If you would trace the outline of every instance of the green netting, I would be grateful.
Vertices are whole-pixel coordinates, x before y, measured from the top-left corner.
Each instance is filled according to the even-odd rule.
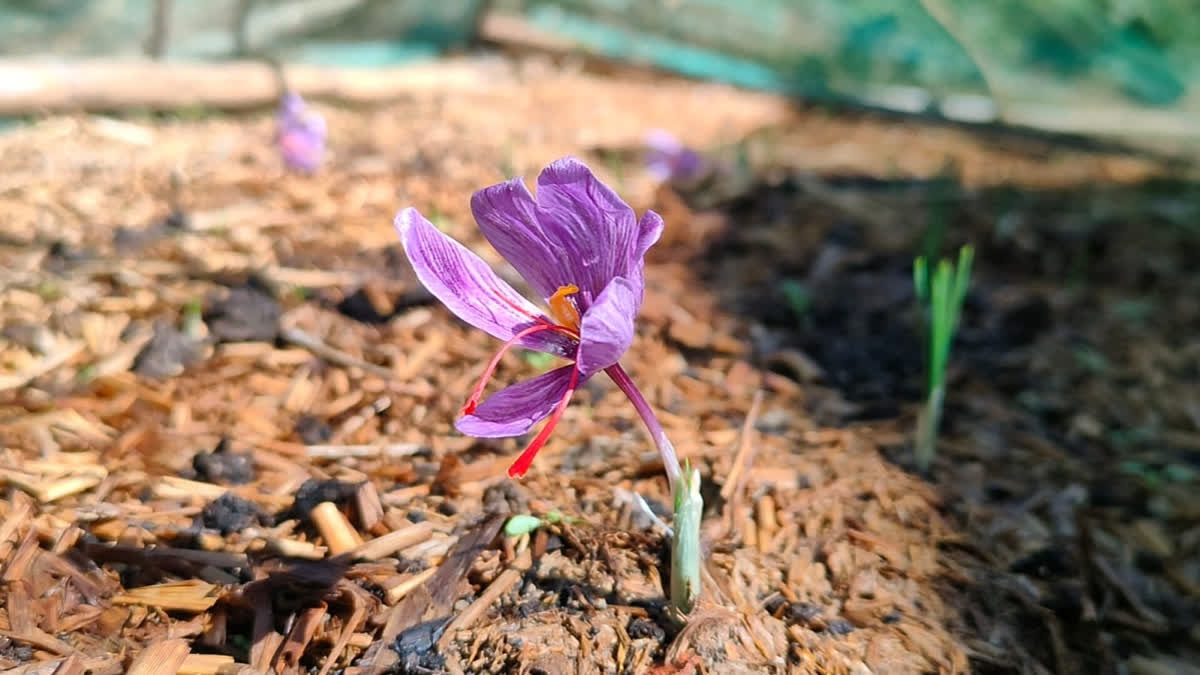
[[[466,43],[473,35],[475,18],[483,0],[396,1],[392,0],[94,0],[9,0],[0,3],[0,55],[19,56],[136,57],[150,54],[156,39],[162,46],[160,53],[164,58],[190,60],[227,58],[245,54],[264,54],[300,62],[372,66],[400,62]]]
[[[1081,132],[1137,127],[1175,137],[1191,135],[1200,79],[1200,7],[1195,0],[1027,0],[1000,2],[954,0],[410,0],[11,0],[0,4],[0,53],[13,55],[139,56],[157,41],[166,59],[212,59],[254,52],[291,60],[343,65],[388,65],[467,44],[476,36],[484,12],[504,13],[589,52],[617,60],[644,63],[692,76],[806,96],[847,98],[911,112],[931,110],[967,121],[1000,120]],[[1175,116],[1129,117],[1129,109],[1168,111]],[[156,24],[155,9],[167,8]]]

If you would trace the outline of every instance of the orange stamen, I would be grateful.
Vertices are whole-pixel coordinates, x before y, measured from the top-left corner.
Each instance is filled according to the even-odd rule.
[[[507,341],[493,357],[488,364],[480,380],[472,392],[469,398],[460,411],[463,415],[472,414],[475,410],[483,391],[498,365],[502,357],[523,338],[529,335],[548,330],[553,330],[564,333],[570,334],[561,327],[546,322],[534,325],[520,331]]]
[[[577,366],[572,372],[571,378],[567,389],[564,395],[560,400],[546,423],[538,434],[522,452],[509,468],[506,474],[511,478],[519,478],[524,476],[530,467],[537,452],[543,447],[562,416],[577,386],[579,371]]]
[[[580,315],[573,301],[568,297],[579,292],[578,286],[570,284],[558,288],[555,292],[547,301],[550,308],[550,314],[559,324],[577,331],[580,325]]]

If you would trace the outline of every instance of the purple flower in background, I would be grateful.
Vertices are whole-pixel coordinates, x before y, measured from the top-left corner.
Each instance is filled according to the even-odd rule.
[[[674,135],[664,130],[652,130],[644,137],[647,150],[645,161],[647,170],[660,181],[677,180],[685,180],[696,176],[704,166],[704,160],[698,153],[687,147]]]
[[[277,116],[277,140],[285,163],[292,169],[312,173],[319,167],[324,157],[326,134],[326,121],[317,111],[309,110],[304,100],[297,93],[288,92],[283,96]]]
[[[545,312],[505,283],[481,258],[442,233],[412,207],[402,210],[394,220],[404,248],[421,283],[459,318],[505,342],[485,370],[455,425],[464,434],[479,437],[511,437],[521,435],[543,419],[550,419],[507,471],[510,477],[522,477],[560,419],[575,390],[594,374],[605,370],[645,419],[655,443],[672,463],[666,468],[673,485],[679,471],[674,452],[645,400],[617,361],[631,345],[644,291],[644,255],[660,236],[664,221],[650,210],[638,221],[633,210],[576,158],[566,157],[551,164],[538,175],[536,200],[519,178],[480,190],[471,198],[471,208],[484,237],[503,255],[547,304]],[[500,390],[480,403],[481,394],[502,356],[514,345],[567,358],[572,363]]]

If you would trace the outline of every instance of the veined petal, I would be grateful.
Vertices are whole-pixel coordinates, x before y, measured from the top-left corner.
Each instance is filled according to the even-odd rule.
[[[634,322],[638,308],[640,288],[632,281],[623,277],[614,278],[583,316],[580,333],[581,343],[576,358],[581,375],[585,377],[615,364],[632,344],[634,333]]]
[[[480,229],[489,242],[522,276],[543,299],[551,297],[558,288],[575,282],[566,277],[567,269],[562,262],[562,251],[546,238],[538,218],[537,205],[529,191],[519,177],[478,191],[471,196],[471,208]]]
[[[656,212],[647,210],[638,223],[638,235],[634,254],[634,258],[626,275],[633,285],[636,300],[634,314],[640,312],[644,294],[644,258],[647,252],[659,239],[664,228],[664,221]]]
[[[644,257],[650,248],[659,240],[665,225],[661,216],[653,211],[647,210],[639,221],[635,254],[639,260]]]
[[[480,258],[462,245],[439,231],[414,208],[405,208],[396,217],[395,222],[402,244],[418,278],[424,286],[460,319],[502,340],[509,340],[520,331],[536,323],[549,321],[542,312],[505,282]],[[517,342],[520,346],[570,358],[576,349],[574,340],[560,332],[547,330],[528,335]]]
[[[552,413],[569,388],[575,366],[571,364],[509,386],[495,393],[478,406],[472,414],[464,415],[454,424],[459,431],[470,436],[491,438],[516,436],[524,433],[537,423]]]
[[[618,195],[596,178],[588,167],[577,158],[567,157],[554,162],[544,169],[538,177],[537,200],[539,222],[543,238],[559,251],[566,278],[579,287],[580,310],[586,311],[614,277],[626,275],[629,271],[638,238],[638,227],[634,211]]]

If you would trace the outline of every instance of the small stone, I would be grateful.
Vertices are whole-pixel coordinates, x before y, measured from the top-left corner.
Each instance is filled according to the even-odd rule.
[[[140,352],[134,361],[133,368],[137,374],[159,379],[179,375],[188,366],[204,357],[205,345],[195,340],[190,336],[176,329],[168,321],[160,320],[155,324],[153,337]]]
[[[200,515],[199,519],[203,527],[219,531],[224,535],[228,535],[261,523],[262,514],[254,504],[231,493],[226,493],[205,506]]]
[[[252,285],[231,288],[227,298],[211,303],[203,316],[211,334],[220,342],[273,342],[278,335],[282,308],[273,297]]]
[[[198,480],[211,483],[245,484],[253,480],[254,476],[253,458],[249,453],[234,453],[229,450],[230,444],[227,438],[223,438],[211,453],[197,453],[193,458],[192,465]]]
[[[291,518],[307,519],[312,509],[322,502],[332,502],[338,506],[342,506],[355,496],[358,490],[358,484],[345,482],[334,479],[325,480],[309,479],[302,484],[296,493],[292,507],[286,510],[278,519],[283,520]]]
[[[627,628],[627,632],[632,639],[649,638],[661,643],[665,638],[665,631],[656,623],[644,617],[636,617],[631,620]]]
[[[822,614],[821,608],[810,603],[801,602],[791,604],[788,608],[786,617],[790,623],[794,623],[808,626],[818,620]]]
[[[849,634],[855,630],[854,625],[849,621],[841,617],[837,617],[828,622],[827,629],[831,634],[839,636]]]
[[[331,426],[315,416],[306,414],[301,416],[296,422],[294,429],[296,433],[305,444],[312,445],[326,443],[332,438],[333,430]]]
[[[528,513],[529,509],[528,503],[529,499],[524,489],[516,481],[502,481],[488,487],[484,492],[483,497],[484,510],[490,513],[513,514],[521,514]]]

